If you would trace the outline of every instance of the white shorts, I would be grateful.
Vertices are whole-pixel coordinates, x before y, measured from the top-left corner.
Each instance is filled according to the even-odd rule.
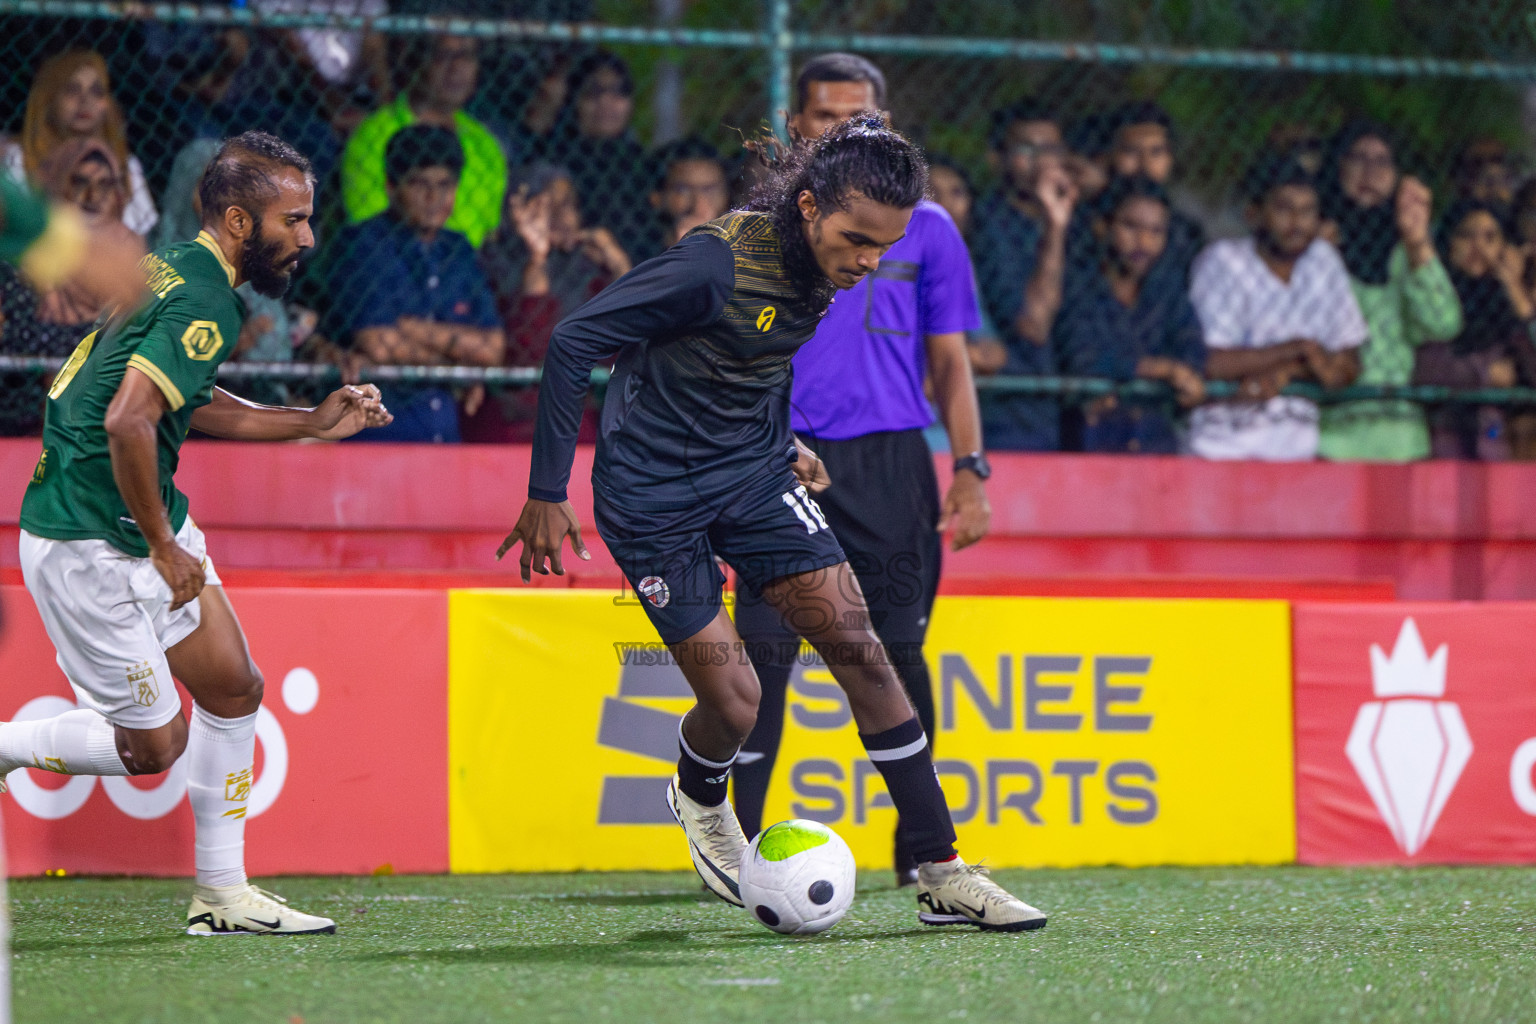
[[[173,611],[171,590],[149,558],[132,557],[100,539],[58,540],[38,537],[23,530],[20,535],[20,559],[26,584],[57,653],[57,661],[82,704],[94,708],[114,724],[133,729],[154,729],[167,723],[180,712],[180,700],[163,652],[190,635],[200,624],[200,603],[196,599]],[[205,537],[189,517],[175,538],[184,549],[202,560],[206,586],[221,584],[207,553]]]

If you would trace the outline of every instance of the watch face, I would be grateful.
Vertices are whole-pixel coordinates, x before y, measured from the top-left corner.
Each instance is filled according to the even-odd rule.
[[[991,468],[984,455],[974,454],[956,460],[954,467],[955,472],[967,469],[973,471],[982,479],[988,479],[991,474]]]

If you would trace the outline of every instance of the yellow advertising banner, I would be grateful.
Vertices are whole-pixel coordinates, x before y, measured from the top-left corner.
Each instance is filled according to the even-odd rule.
[[[937,765],[966,858],[1000,866],[1280,863],[1295,859],[1289,606],[1284,602],[953,597],[938,600],[927,644],[938,708]],[[692,702],[685,681],[634,600],[590,590],[454,591],[450,596],[450,862],[456,872],[688,868],[687,849],[662,797],[676,758],[676,722]],[[862,867],[889,868],[894,813],[878,773],[864,755],[846,703],[828,670],[807,651],[792,676],[785,731],[765,821],[802,816],[826,822],[848,841]]]

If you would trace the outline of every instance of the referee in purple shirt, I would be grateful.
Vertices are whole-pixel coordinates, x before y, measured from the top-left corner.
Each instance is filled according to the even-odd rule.
[[[815,334],[795,357],[791,415],[794,432],[820,456],[832,483],[816,497],[859,580],[869,606],[872,626],[887,648],[931,743],[936,735],[932,685],[922,648],[942,564],[941,531],[952,527],[956,551],[983,538],[991,517],[983,483],[991,472],[983,453],[981,426],[964,333],[982,326],[968,249],[946,211],[928,200],[915,209],[906,236],[887,252],[876,271],[851,290],[839,293]],[[763,691],[756,724],[736,760],[734,804],[746,836],[761,831],[764,803],[781,736],[788,683],[800,640],[757,593],[741,588],[735,622],[753,660]],[[797,83],[797,109],[790,119],[791,134],[807,140],[861,110],[884,108],[885,77],[871,62],[852,54],[832,53],[813,58],[802,68]],[[954,481],[942,504],[924,431],[934,419],[924,391],[925,377],[932,380],[935,400],[956,454]],[[897,824],[895,864],[898,884],[915,883],[917,870]]]

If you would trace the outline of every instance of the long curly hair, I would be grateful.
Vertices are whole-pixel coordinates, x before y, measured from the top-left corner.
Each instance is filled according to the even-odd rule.
[[[127,168],[129,158],[123,115],[111,92],[110,76],[104,58],[93,50],[73,49],[50,58],[39,67],[28,96],[20,139],[26,173],[34,181],[41,180],[46,162],[56,148],[67,139],[52,123],[52,109],[58,95],[81,68],[90,67],[97,72],[108,95],[107,110],[99,135],[115,156],[120,167]]]
[[[891,126],[883,113],[867,110],[833,126],[816,140],[792,149],[778,149],[774,172],[754,190],[746,209],[769,214],[780,237],[786,269],[805,306],[825,308],[836,289],[819,268],[803,230],[804,218],[799,205],[801,193],[810,192],[819,211],[845,210],[855,196],[898,208],[913,208],[926,196],[929,169],[920,148]]]

